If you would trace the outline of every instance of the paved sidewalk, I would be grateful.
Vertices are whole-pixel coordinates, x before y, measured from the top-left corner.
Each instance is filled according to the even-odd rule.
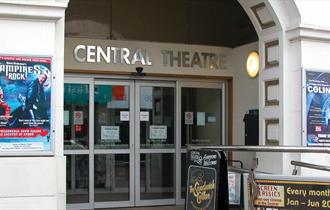
[[[155,206],[151,207],[139,207],[125,208],[121,208],[105,209],[101,209],[104,210],[183,210],[184,208],[184,206]]]

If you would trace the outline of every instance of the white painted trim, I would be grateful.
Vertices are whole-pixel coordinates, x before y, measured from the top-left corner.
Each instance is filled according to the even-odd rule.
[[[292,27],[287,30],[286,29],[287,36],[290,42],[295,42],[304,40],[320,42],[325,42],[329,43],[330,41],[330,28],[321,27],[317,26],[302,24],[298,26]]]

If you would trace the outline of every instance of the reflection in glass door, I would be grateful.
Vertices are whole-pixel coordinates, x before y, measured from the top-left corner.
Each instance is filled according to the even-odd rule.
[[[135,131],[136,145],[135,155],[136,171],[136,190],[135,188],[136,205],[140,206],[145,205],[154,205],[175,204],[175,119],[175,83],[158,83],[137,82],[135,98],[136,102],[135,111],[136,109],[135,117],[136,133]]]
[[[112,80],[97,80],[93,78],[66,78],[64,96],[64,151],[67,158],[67,197],[68,209],[84,209],[141,206],[183,204],[185,185],[185,166],[186,144],[208,144],[217,145],[225,143],[225,107],[224,84],[215,82],[164,82]]]
[[[63,118],[64,126],[64,153],[66,156],[66,197],[68,208],[79,209],[88,209],[92,207],[90,197],[92,189],[90,186],[91,181],[90,178],[90,166],[91,168],[90,160],[91,156],[89,143],[92,137],[90,132],[91,128],[90,117],[91,119],[91,96],[92,79],[79,79],[71,78],[70,80],[66,79],[64,87],[64,120]]]
[[[225,87],[225,83],[215,82],[216,83],[208,82],[181,82],[179,86],[180,104],[180,117],[181,121],[180,125],[181,143],[181,161],[177,164],[181,166],[180,174],[181,182],[181,192],[179,191],[183,200],[186,194],[186,162],[187,144],[196,145],[218,145],[225,144],[225,125],[226,120],[224,103],[225,99],[224,91]]]
[[[128,82],[120,82],[96,81],[94,85],[94,200],[96,208],[109,207],[134,206],[134,199],[133,160],[134,149],[131,145],[133,131],[132,130],[133,122],[130,118],[132,114],[132,83]]]

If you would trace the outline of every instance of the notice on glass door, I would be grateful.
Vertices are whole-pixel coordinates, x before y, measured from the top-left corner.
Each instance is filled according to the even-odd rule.
[[[197,112],[197,126],[205,126],[205,112]]]
[[[140,114],[140,121],[148,122],[149,120],[149,112],[147,111],[141,111]]]
[[[167,126],[163,125],[152,125],[148,128],[150,128],[150,132],[149,135],[150,139],[167,139]]]
[[[129,111],[120,111],[120,121],[129,121]]]
[[[118,126],[101,126],[101,140],[113,142],[118,142],[120,141],[119,137],[120,131],[120,127]]]
[[[185,112],[185,125],[193,125],[193,112]]]
[[[83,111],[74,111],[74,125],[83,125],[83,117],[84,119],[83,115]]]
[[[64,110],[64,116],[63,121],[64,125],[69,125],[70,123],[70,112],[68,110]]]

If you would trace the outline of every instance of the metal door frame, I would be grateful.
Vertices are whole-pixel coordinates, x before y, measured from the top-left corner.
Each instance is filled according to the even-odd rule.
[[[94,127],[92,123],[91,123],[94,118],[94,82],[93,84],[94,78],[83,78],[69,77],[65,77],[64,80],[64,84],[88,84],[89,86],[89,147],[88,149],[80,150],[65,150],[64,148],[64,155],[88,155],[89,161],[89,168],[88,166],[89,174],[89,184],[88,193],[89,201],[88,203],[84,203],[66,204],[68,209],[75,209],[79,210],[88,209],[92,209],[94,206],[94,188],[90,186],[94,186],[94,180],[91,179],[94,177],[94,155],[93,151],[94,143]]]
[[[193,80],[189,79],[161,78],[144,78],[140,80],[136,80],[136,78],[104,77],[101,79],[95,75],[74,75],[67,74],[64,79],[64,83],[81,84],[88,84],[89,86],[89,140],[89,149],[85,150],[64,150],[64,155],[89,155],[89,203],[67,204],[67,209],[87,209],[100,208],[123,207],[139,206],[150,205],[180,205],[184,204],[184,198],[181,197],[181,157],[182,153],[186,153],[186,149],[181,148],[181,91],[182,87],[200,88],[218,88],[222,90],[222,112],[225,117],[223,119],[223,135],[222,137],[226,142],[228,138],[227,127],[227,117],[226,113],[227,107],[227,84],[225,80],[211,81],[213,80]],[[126,150],[114,149],[111,151],[102,150],[94,151],[94,84],[115,84],[120,85],[129,83],[130,97],[130,148]],[[143,85],[158,87],[174,87],[175,111],[174,148],[166,149],[140,149],[140,135],[139,89]],[[94,154],[130,154],[130,201],[94,202]],[[174,199],[144,200],[140,200],[140,153],[170,153],[174,155],[174,195]]]
[[[140,206],[165,205],[172,205],[176,204],[175,194],[177,186],[176,185],[176,178],[177,168],[175,163],[176,157],[176,146],[177,139],[176,131],[177,123],[175,122],[177,110],[176,103],[176,86],[175,82],[153,81],[135,81],[135,144],[135,162],[136,166],[135,169],[135,202],[136,206]],[[173,87],[174,91],[174,110],[175,108],[174,115],[174,148],[152,149],[141,149],[140,146],[140,86],[157,87]],[[145,200],[141,200],[140,195],[140,154],[148,154],[152,153],[161,154],[169,153],[174,155],[173,162],[173,167],[174,172],[173,176],[174,184],[173,182],[174,194],[173,199],[161,199]]]
[[[181,100],[182,88],[200,88],[219,89],[222,93],[222,108],[221,113],[223,114],[222,123],[222,144],[226,144],[228,141],[227,125],[228,120],[228,116],[226,115],[227,105],[226,106],[227,99],[227,95],[226,88],[227,84],[226,80],[212,81],[198,81],[183,80],[179,80],[177,83],[177,114],[176,116],[178,124],[177,126],[177,143],[176,152],[177,156],[176,161],[177,169],[176,178],[177,182],[176,195],[176,205],[185,205],[185,198],[181,198],[181,164],[182,154],[187,154],[187,148],[182,148],[181,143],[181,132],[182,124],[181,126],[182,118],[182,112],[181,108],[182,102]]]
[[[134,169],[134,112],[134,81],[122,80],[112,80],[110,79],[102,80],[94,78],[94,85],[123,85],[129,87],[129,132],[130,130],[129,139],[129,149],[93,149],[94,153],[93,152],[93,157],[98,154],[128,154],[129,156],[129,201],[116,201],[98,202],[94,202],[94,195],[95,191],[94,180],[93,178],[93,198],[94,208],[107,208],[126,207],[130,207],[134,206],[134,176],[135,178]],[[94,145],[94,138],[93,140],[93,147]],[[94,89],[93,92],[94,95]],[[94,115],[93,118],[94,121]],[[94,104],[94,99],[93,102]]]

